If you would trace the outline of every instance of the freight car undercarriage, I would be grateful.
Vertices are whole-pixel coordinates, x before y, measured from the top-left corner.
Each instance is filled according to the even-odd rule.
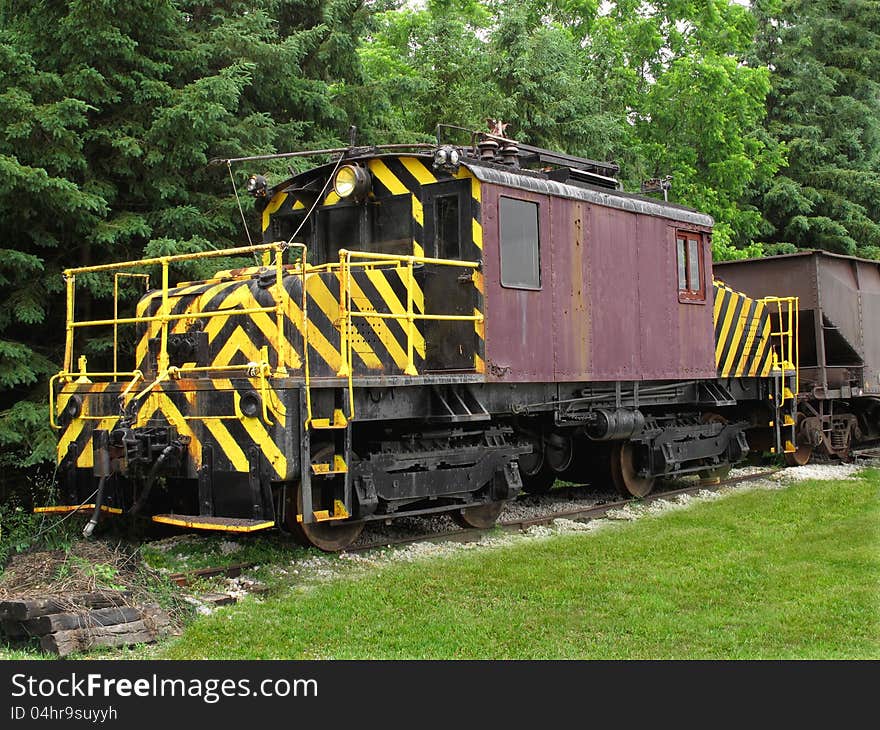
[[[342,428],[299,432],[304,387],[286,387],[271,391],[284,406],[288,427],[297,434],[299,457],[289,460],[285,480],[275,473],[261,448],[248,449],[246,471],[234,471],[221,464],[223,444],[213,441],[207,432],[199,434],[199,464],[193,460],[195,443],[161,418],[137,429],[122,420],[110,428],[91,431],[91,469],[76,467],[84,440],[72,442],[59,470],[67,504],[94,503],[95,519],[102,512],[150,516],[155,521],[196,528],[246,531],[280,525],[309,544],[338,551],[353,542],[366,522],[448,511],[461,524],[483,528],[493,524],[505,502],[524,489],[543,492],[557,479],[615,485],[623,493],[642,497],[652,489],[655,479],[698,472],[708,476],[748,455],[747,430],[767,421],[746,412],[718,382],[575,384],[449,384],[441,376],[433,386],[398,385],[386,378],[352,391],[359,420],[345,422]],[[346,396],[346,389],[327,383],[312,390],[314,408],[329,411]],[[738,385],[756,404],[763,401],[763,380]],[[109,389],[89,397],[111,402],[118,396]]]

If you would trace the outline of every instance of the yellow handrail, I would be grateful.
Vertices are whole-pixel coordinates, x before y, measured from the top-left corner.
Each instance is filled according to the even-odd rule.
[[[799,297],[763,297],[760,301],[766,305],[775,305],[779,322],[779,331],[770,333],[771,338],[778,338],[779,354],[774,348],[773,359],[773,367],[782,370],[793,370],[795,377],[795,394],[799,393]]]
[[[415,320],[458,321],[483,322],[483,314],[471,315],[452,315],[416,313],[414,309],[414,266],[427,264],[463,268],[478,269],[481,263],[477,262],[406,255],[383,254],[339,249],[339,274],[340,286],[339,307],[340,347],[341,363],[337,375],[346,378],[349,392],[349,419],[354,419],[352,344],[353,318],[404,320],[407,342],[404,375],[418,376],[414,360]],[[353,312],[351,304],[351,266],[360,264],[351,259],[364,259],[363,267],[387,265],[405,266],[407,270],[406,292],[406,311],[401,313]]]

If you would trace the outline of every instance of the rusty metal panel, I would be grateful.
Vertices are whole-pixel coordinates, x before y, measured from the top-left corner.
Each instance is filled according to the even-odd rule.
[[[591,208],[588,204],[553,197],[551,204],[553,235],[551,250],[553,308],[557,315],[553,318],[554,370],[556,380],[585,379],[591,371],[591,307],[592,271],[590,266],[589,251],[592,243],[589,237]]]
[[[815,264],[812,253],[805,253],[786,256],[715,263],[714,272],[716,277],[733,288],[755,298],[771,296],[799,296],[801,310],[818,308],[816,273]]]
[[[637,216],[627,212],[598,206],[593,209],[591,238],[595,242],[590,251],[593,287],[593,378],[601,380],[637,379],[640,367],[640,340],[644,323],[640,322],[637,231]]]
[[[684,332],[678,315],[683,314],[687,320],[697,305],[690,305],[681,313],[674,310],[686,308],[678,303],[676,262],[674,260],[675,240],[669,237],[666,222],[661,219],[642,217],[637,220],[635,277],[637,277],[639,330],[639,357],[641,377],[647,379],[679,377],[683,367],[691,368],[691,355],[682,359],[681,335],[690,335],[686,328]]]
[[[860,261],[857,264],[861,295],[861,320],[863,332],[863,350],[865,366],[864,375],[864,388],[872,393],[880,392],[880,263]]]
[[[487,319],[486,328],[487,375],[492,379],[512,381],[596,381],[698,378],[715,376],[715,365],[711,289],[711,263],[707,236],[704,242],[704,275],[708,289],[705,303],[679,303],[675,251],[675,224],[668,220],[581,201],[540,196],[518,190],[483,185]],[[516,290],[500,286],[497,213],[499,194],[541,202],[541,291]]]
[[[553,319],[551,247],[552,234],[549,198],[545,196],[523,191],[485,185],[482,189],[482,206],[484,249],[485,311],[486,321],[485,334],[486,374],[488,380],[506,382],[549,381],[554,380],[553,331]],[[498,202],[501,195],[539,203],[539,221],[541,290],[518,289],[502,286],[501,277],[498,214]]]

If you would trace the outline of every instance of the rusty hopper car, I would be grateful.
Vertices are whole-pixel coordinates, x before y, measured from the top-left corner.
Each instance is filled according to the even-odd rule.
[[[248,531],[279,526],[325,551],[347,547],[368,521],[446,511],[463,524],[488,527],[519,490],[546,491],[558,475],[581,480],[610,479],[625,494],[645,495],[659,476],[718,470],[746,456],[750,439],[784,451],[794,361],[782,326],[771,328],[765,305],[711,281],[711,218],[690,209],[622,192],[614,176],[617,166],[541,150],[490,134],[474,133],[471,144],[337,149],[325,163],[270,187],[258,174],[248,184],[262,218],[264,243],[246,248],[68,270],[68,323],[64,368],[51,382],[52,418],[60,433],[58,460],[63,503],[46,509],[62,511],[87,503],[94,512],[88,531],[102,513],[142,514],[159,522],[204,529]],[[134,316],[79,321],[74,310],[76,277],[152,272],[159,283],[140,300]],[[136,328],[134,366],[94,372],[78,354],[79,334],[91,327]],[[194,259],[241,255],[260,257],[257,265],[221,271],[204,280],[172,284],[171,274]]]
[[[797,451],[788,456],[790,463],[805,464],[814,452],[847,459],[854,444],[880,440],[880,332],[876,325],[880,318],[880,262],[816,251],[809,251],[791,255],[716,264],[716,275],[729,284],[757,297],[773,293],[799,298],[798,346],[800,351],[800,378],[798,400]]]

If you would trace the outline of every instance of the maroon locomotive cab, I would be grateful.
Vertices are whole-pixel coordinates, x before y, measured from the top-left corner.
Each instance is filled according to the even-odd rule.
[[[711,218],[644,199],[541,181],[544,191],[522,188],[523,178],[520,186],[489,184],[482,185],[486,324],[485,342],[487,379],[508,382],[541,382],[683,380],[716,376],[714,336],[710,241]]]

